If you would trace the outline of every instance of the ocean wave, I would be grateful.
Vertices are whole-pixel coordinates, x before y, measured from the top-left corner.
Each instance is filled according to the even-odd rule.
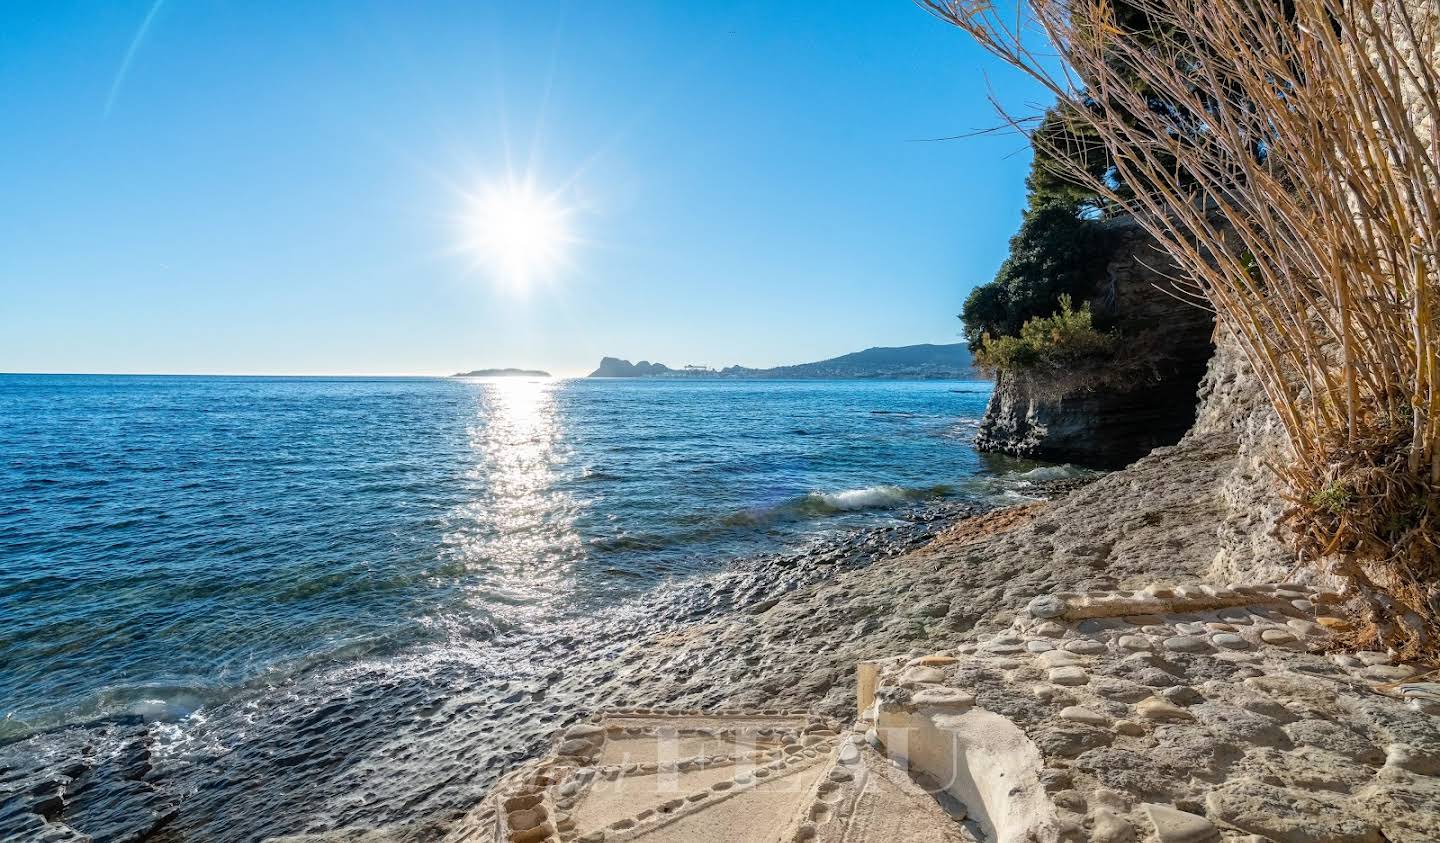
[[[1030,483],[1052,482],[1051,481],[1086,477],[1095,474],[1093,470],[1068,464],[1041,466],[1011,475],[1017,480]]]
[[[728,525],[751,525],[819,517],[857,511],[890,508],[917,501],[947,496],[952,491],[950,486],[940,485],[918,488],[909,488],[893,485],[884,484],[867,487],[833,492],[813,491],[771,506],[752,509],[737,513],[725,519]]]

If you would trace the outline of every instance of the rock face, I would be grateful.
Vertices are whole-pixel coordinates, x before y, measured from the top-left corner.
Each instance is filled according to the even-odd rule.
[[[1035,399],[1024,386],[1000,375],[975,441],[978,450],[1104,469],[1122,468],[1157,447],[1175,444],[1188,429],[1195,409],[1195,382],[1199,376],[1187,371],[1141,389],[1124,393],[1097,392],[1064,399],[1056,403]]]
[[[1286,433],[1235,337],[1222,332],[1200,389],[1200,402],[1194,426],[1185,441],[1196,442],[1213,437],[1237,442],[1236,460],[1218,490],[1223,513],[1217,528],[1217,552],[1208,575],[1219,580],[1256,578],[1270,580],[1285,579],[1294,573],[1302,579],[1313,577],[1313,566],[1296,567],[1296,557],[1281,519],[1285,508],[1280,480],[1269,466],[1283,464],[1288,458]]]
[[[606,377],[639,377],[660,375],[673,372],[667,365],[642,360],[635,364],[623,359],[608,357],[603,357],[598,368],[588,376],[593,378]]]
[[[1154,448],[1177,443],[1194,422],[1198,388],[1212,353],[1213,315],[1175,296],[1168,278],[1176,273],[1173,263],[1136,224],[1126,219],[1112,222],[1120,243],[1090,304],[1098,319],[1110,320],[1126,337],[1143,337],[1144,353],[1155,358],[1153,376],[1126,390],[1102,389],[1053,402],[1036,396],[1024,382],[1013,377],[1000,377],[975,442],[980,450],[1113,469],[1129,464]]]

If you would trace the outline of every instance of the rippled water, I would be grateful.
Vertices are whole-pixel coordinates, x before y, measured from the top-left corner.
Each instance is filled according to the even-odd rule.
[[[990,389],[984,383],[375,379],[44,376],[0,377],[0,739],[59,724],[127,713],[167,720],[320,665],[331,667],[456,643],[466,647],[557,619],[572,619],[642,597],[658,584],[714,571],[735,556],[802,541],[817,533],[877,522],[896,506],[932,497],[989,495],[998,489],[987,478],[1016,466],[983,461],[968,444]]]

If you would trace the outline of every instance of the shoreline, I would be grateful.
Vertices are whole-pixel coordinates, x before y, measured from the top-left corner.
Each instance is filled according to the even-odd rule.
[[[28,789],[67,794],[62,810],[51,814],[52,829],[70,819],[90,833],[133,834],[150,841],[259,839],[331,828],[392,826],[434,817],[453,820],[475,802],[504,770],[541,752],[557,718],[572,721],[593,706],[625,703],[636,651],[691,639],[705,623],[748,622],[835,578],[912,552],[983,508],[970,500],[915,503],[891,512],[891,522],[812,539],[805,547],[732,559],[718,572],[686,583],[661,586],[645,608],[585,625],[563,625],[524,639],[497,640],[466,654],[434,650],[414,657],[420,663],[410,675],[391,675],[374,664],[342,665],[292,677],[268,691],[244,694],[177,723],[124,716],[53,727],[0,744],[0,765],[6,768],[0,805],[22,809],[0,813],[0,837],[22,834],[27,813]],[[407,742],[443,746],[454,760],[415,758]],[[688,696],[679,682],[669,692],[677,699]],[[723,686],[704,696],[718,703]],[[299,793],[309,794],[302,808],[293,801]]]
[[[1228,581],[1216,547],[1229,510],[1221,494],[1240,449],[1232,435],[1195,435],[1056,500],[994,511],[958,522],[921,547],[794,593],[748,618],[713,618],[678,634],[635,642],[618,659],[640,680],[631,695],[593,708],[586,720],[556,719],[550,754],[513,767],[499,786],[457,822],[298,838],[292,843],[410,843],[492,839],[710,841],[1063,841],[1067,843],[1258,843],[1264,841],[1431,841],[1440,829],[1440,699],[1423,685],[1407,692],[1403,683],[1430,669],[1381,652],[1347,653],[1331,635],[1338,596],[1312,583]],[[726,829],[750,813],[770,816],[771,826],[739,838]],[[657,764],[626,763],[661,754],[658,773],[679,778],[667,787],[649,783]],[[755,785],[756,777],[817,782],[788,790]],[[781,733],[754,728],[755,718],[789,716]],[[686,740],[707,742],[708,750],[681,751]]]

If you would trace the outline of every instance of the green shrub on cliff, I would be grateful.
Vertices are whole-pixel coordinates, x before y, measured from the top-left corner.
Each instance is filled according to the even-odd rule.
[[[1029,320],[1055,313],[1061,297],[1088,298],[1104,272],[1114,246],[1110,233],[1100,222],[1082,217],[1077,202],[1054,201],[1026,211],[1020,230],[1010,241],[1010,253],[991,282],[974,288],[967,299],[961,315],[967,340],[974,351],[980,351],[983,337],[1015,337]]]
[[[1168,356],[1161,330],[1149,330],[1123,336],[1113,330],[1104,330],[1096,326],[1088,303],[1076,308],[1070,295],[1061,294],[1056,313],[1027,320],[1016,336],[983,336],[973,358],[980,368],[1023,384],[1029,397],[1039,400],[1053,402],[1100,389],[1124,390],[1153,379]]]
[[[1052,315],[1027,319],[1017,336],[983,336],[975,360],[983,367],[998,371],[1058,374],[1107,360],[1115,351],[1116,339],[1113,334],[1096,329],[1088,302],[1076,309],[1069,294],[1059,296],[1059,310]]]

